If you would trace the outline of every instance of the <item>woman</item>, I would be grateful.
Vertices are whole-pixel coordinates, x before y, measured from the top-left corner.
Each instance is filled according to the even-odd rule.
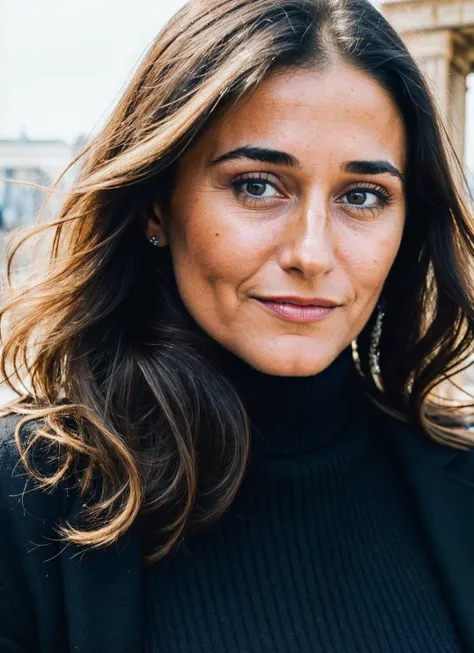
[[[1,652],[217,652],[474,651],[474,465],[471,433],[463,426],[471,407],[444,400],[439,385],[464,368],[473,352],[474,316],[471,278],[474,230],[447,162],[450,154],[425,81],[399,38],[367,0],[191,0],[160,33],[104,130],[84,153],[83,171],[55,224],[50,266],[44,278],[15,290],[3,310],[3,372],[19,395],[2,416],[0,587],[0,648]]]

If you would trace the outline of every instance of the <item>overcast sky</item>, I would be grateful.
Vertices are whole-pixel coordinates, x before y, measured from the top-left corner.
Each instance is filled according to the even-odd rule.
[[[88,133],[98,125],[109,112],[138,61],[166,20],[183,4],[185,0],[0,0],[0,136],[15,137],[23,126],[30,137],[41,138],[58,137],[73,141],[80,131]]]
[[[0,137],[16,137],[23,128],[31,138],[62,138],[72,142],[81,133],[89,134],[101,125],[113,106],[139,59],[167,19],[184,4],[185,0],[38,0],[0,0]],[[468,158],[470,166],[474,171],[474,81],[471,77],[468,108]]]

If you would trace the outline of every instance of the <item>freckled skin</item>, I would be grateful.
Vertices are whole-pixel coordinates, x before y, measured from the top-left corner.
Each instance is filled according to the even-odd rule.
[[[273,75],[222,119],[212,126],[182,159],[169,214],[161,214],[159,206],[148,223],[147,235],[160,237],[160,246],[170,246],[179,291],[190,314],[210,336],[254,367],[269,374],[304,376],[321,372],[359,335],[374,309],[401,242],[406,212],[403,182],[394,175],[349,173],[340,169],[344,161],[387,160],[404,174],[406,162],[405,129],[395,105],[385,90],[364,73],[341,63],[322,73],[298,70]],[[341,305],[323,321],[301,324],[280,319],[254,298],[289,295],[332,299]],[[247,146],[284,151],[299,160],[299,168],[241,159],[210,165],[211,161],[232,150]],[[383,206],[374,188],[385,190],[391,200]],[[248,184],[237,191],[232,184],[246,175]],[[362,209],[348,191],[358,191],[357,201],[364,200]]]

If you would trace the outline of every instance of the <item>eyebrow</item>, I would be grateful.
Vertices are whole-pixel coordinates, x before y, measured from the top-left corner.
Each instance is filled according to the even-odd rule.
[[[405,176],[399,169],[388,161],[380,160],[371,161],[369,160],[362,160],[358,161],[349,161],[342,164],[341,169],[345,172],[366,175],[389,174],[398,178],[403,182],[405,181]]]
[[[273,149],[245,146],[237,148],[222,155],[211,161],[209,165],[214,166],[226,161],[245,159],[293,168],[300,168],[300,163],[297,158],[285,152]],[[358,160],[344,162],[341,166],[341,170],[345,172],[365,175],[388,174],[396,177],[404,182],[405,178],[402,172],[395,166],[388,161],[380,160]]]
[[[237,148],[222,155],[212,161],[210,165],[214,166],[225,161],[240,159],[246,159],[294,168],[299,168],[300,164],[296,158],[289,154],[281,151],[265,148],[244,146]]]

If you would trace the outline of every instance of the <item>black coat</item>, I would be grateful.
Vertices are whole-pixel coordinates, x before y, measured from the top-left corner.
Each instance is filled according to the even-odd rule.
[[[0,653],[131,653],[142,651],[142,625],[143,609],[141,548],[138,530],[134,528],[115,545],[103,550],[84,552],[75,547],[63,547],[52,527],[62,517],[73,522],[81,503],[74,494],[56,491],[49,495],[35,491],[24,493],[25,476],[19,462],[12,434],[18,417],[8,416],[0,421]],[[474,653],[474,450],[462,451],[436,443],[414,428],[384,416],[385,435],[392,438],[409,482],[427,543],[432,549],[466,651]]]

